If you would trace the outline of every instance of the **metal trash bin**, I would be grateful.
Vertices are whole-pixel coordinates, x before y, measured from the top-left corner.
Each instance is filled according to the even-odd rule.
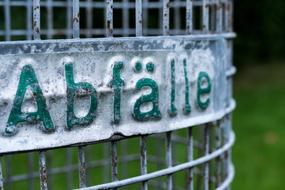
[[[0,151],[1,156],[0,189],[93,189],[219,189],[229,189],[234,176],[234,168],[231,162],[231,149],[235,138],[232,128],[231,113],[236,105],[232,97],[232,77],[235,71],[232,61],[232,42],[235,35],[232,30],[233,0],[97,0],[0,0],[0,7],[0,86],[0,118],[1,122]]]

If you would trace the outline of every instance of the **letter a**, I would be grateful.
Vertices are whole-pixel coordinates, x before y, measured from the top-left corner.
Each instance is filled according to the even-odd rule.
[[[48,111],[44,96],[40,87],[34,71],[31,65],[27,65],[23,67],[21,74],[19,83],[18,87],[11,111],[9,116],[7,124],[5,129],[4,136],[14,136],[18,131],[17,124],[23,122],[32,123],[41,121],[43,125],[42,130],[46,132],[50,132],[55,130],[52,120]],[[24,99],[27,90],[29,86],[36,101],[37,107],[37,111],[29,113],[22,113],[21,109]]]
[[[133,118],[138,121],[158,120],[161,119],[161,113],[159,109],[159,92],[158,87],[155,81],[151,79],[147,78],[142,78],[144,79],[140,79],[136,84],[136,88],[137,90],[141,90],[143,88],[148,87],[151,89],[151,93],[147,95],[143,95],[137,99],[134,105],[133,112]],[[152,103],[152,110],[151,110],[147,112],[141,112],[141,106],[146,103]]]

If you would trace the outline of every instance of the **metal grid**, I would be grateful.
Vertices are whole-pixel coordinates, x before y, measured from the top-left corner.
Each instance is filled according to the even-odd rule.
[[[187,35],[211,37],[218,36],[226,38],[229,52],[227,64],[228,88],[226,116],[221,119],[199,126],[190,127],[182,130],[146,136],[138,136],[130,138],[114,137],[108,141],[73,147],[9,155],[2,155],[2,167],[0,181],[0,189],[39,189],[70,189],[76,188],[85,189],[145,189],[220,189],[228,189],[233,178],[234,170],[231,161],[231,147],[234,142],[234,135],[231,129],[231,113],[234,107],[234,102],[232,98],[232,76],[235,70],[232,64],[232,40],[234,36],[232,29],[233,0],[227,0],[122,0],[30,0],[0,0],[0,41],[55,39],[109,37],[117,37],[124,36],[128,37],[172,35]],[[20,168],[12,167],[16,163],[20,163],[24,166]],[[36,161],[39,160],[39,167]]]

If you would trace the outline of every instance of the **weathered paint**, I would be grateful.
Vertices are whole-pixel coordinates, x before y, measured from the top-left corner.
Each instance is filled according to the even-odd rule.
[[[161,119],[161,113],[159,109],[159,90],[157,85],[155,81],[149,78],[141,78],[136,84],[136,88],[137,90],[141,90],[144,88],[148,87],[152,90],[151,91],[149,94],[145,95],[143,95],[137,99],[133,107],[133,118],[138,121],[146,121],[154,119],[152,120],[157,120]],[[141,109],[142,105],[148,103],[148,102],[152,104],[152,107],[150,111],[146,111],[142,112]]]
[[[5,130],[3,133],[4,136],[11,136],[15,135],[18,131],[17,125],[24,122],[31,123],[38,122],[38,121],[42,122],[42,126],[43,131],[55,131],[54,125],[51,119],[42,91],[40,87],[34,71],[31,65],[25,65],[22,69],[20,76],[19,83],[10,114],[7,123]],[[37,105],[37,111],[33,112],[22,112],[21,109],[24,101],[24,97],[28,88],[30,87],[34,98]]]
[[[126,136],[164,132],[217,120],[232,110],[235,102],[226,103],[227,88],[226,81],[228,72],[225,67],[227,54],[226,41],[222,38],[196,38],[175,36],[177,37],[154,37],[84,40],[79,40],[34,42],[0,43],[0,87],[0,130],[4,134],[13,126],[9,137],[4,135],[0,136],[0,153],[65,146],[73,144],[105,140],[111,138],[114,134]],[[20,115],[38,115],[29,120],[13,121],[8,118]],[[28,67],[30,79],[24,87],[22,87],[23,77]],[[175,107],[175,114],[169,114],[171,106]],[[33,93],[28,93],[28,88]],[[14,129],[19,133],[13,133]]]
[[[211,84],[211,80],[208,74],[209,73],[204,72],[200,72],[198,77],[197,88],[197,102],[200,109],[205,110],[209,106],[210,102],[210,98],[208,96],[203,102],[202,97],[204,95],[209,95],[211,91],[212,86]],[[205,85],[202,83],[206,83]]]
[[[190,93],[189,84],[188,71],[186,70],[188,70],[187,66],[188,68],[187,60],[185,57],[183,60],[184,75],[185,85],[185,99],[184,112],[185,114],[189,114],[191,112],[190,99],[189,101]]]
[[[97,106],[97,94],[96,90],[90,83],[84,82],[75,83],[74,78],[74,74],[73,63],[69,63],[65,64],[65,71],[67,92],[67,108],[66,112],[67,116],[66,118],[67,122],[66,124],[68,129],[70,129],[74,126],[83,126],[90,125],[94,120],[96,116]],[[75,99],[77,95],[80,96],[84,95],[88,95],[90,98],[90,107],[88,112],[85,116],[81,117],[77,117],[74,112],[74,105]]]

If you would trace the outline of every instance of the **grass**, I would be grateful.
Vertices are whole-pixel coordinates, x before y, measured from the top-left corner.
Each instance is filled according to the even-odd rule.
[[[235,97],[237,101],[237,108],[234,114],[234,128],[236,133],[237,139],[233,152],[233,157],[236,170],[235,180],[233,184],[233,189],[237,190],[241,189],[278,190],[284,189],[284,185],[283,176],[285,176],[285,88],[285,64],[275,64],[269,65],[249,66],[241,69],[235,80]]]

